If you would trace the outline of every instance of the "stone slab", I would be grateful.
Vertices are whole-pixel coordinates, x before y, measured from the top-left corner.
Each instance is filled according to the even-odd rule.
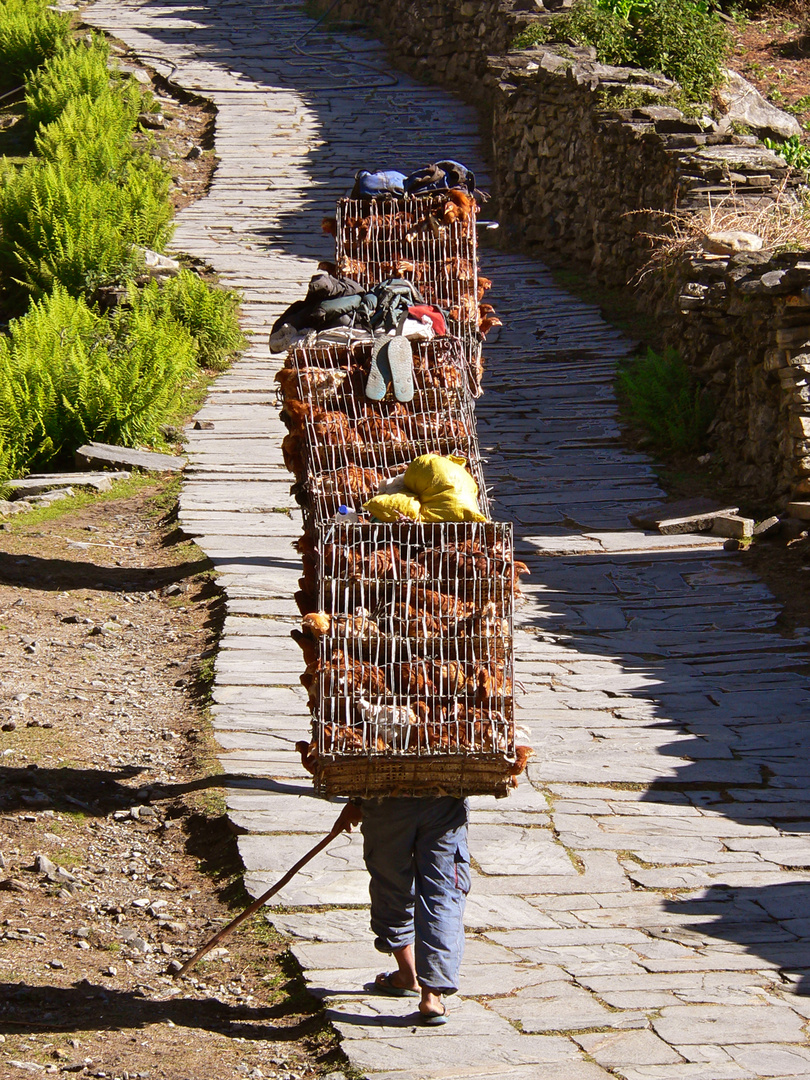
[[[533,874],[576,876],[576,869],[562,846],[555,842],[550,831],[542,829],[529,829],[511,826],[472,824],[470,830],[470,845],[476,862],[484,874],[519,875]]]
[[[135,468],[151,472],[182,472],[187,460],[184,456],[175,456],[93,442],[82,446],[75,451],[74,457],[79,468],[89,467],[122,466],[126,469]]]
[[[601,1065],[608,1067],[623,1067],[629,1065],[660,1065],[681,1063],[683,1059],[665,1042],[649,1030],[632,1030],[603,1033],[592,1033],[573,1036],[574,1041]]]
[[[39,494],[67,486],[75,488],[87,488],[98,491],[108,491],[114,481],[128,478],[132,474],[128,471],[111,471],[107,472],[85,472],[38,474],[29,474],[23,479],[5,481],[4,485],[18,498]]]
[[[805,1038],[803,1019],[787,1007],[752,1005],[743,1007],[715,1005],[677,1006],[664,1008],[658,1017],[652,1020],[653,1029],[664,1040],[673,1045],[716,1044],[802,1043]]]

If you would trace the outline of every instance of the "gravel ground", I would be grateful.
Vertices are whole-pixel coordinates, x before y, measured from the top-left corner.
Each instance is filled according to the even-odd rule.
[[[222,812],[221,790],[213,764],[205,700],[221,604],[201,553],[172,526],[173,484],[126,480],[110,496],[72,500],[13,519],[0,535],[0,1076],[54,1071],[100,1077],[218,1080],[237,1076],[299,1078],[327,1075],[340,1068],[340,1055],[313,1002],[305,996],[282,941],[259,917],[247,923],[185,979],[177,981],[170,972],[246,904],[234,842]]]

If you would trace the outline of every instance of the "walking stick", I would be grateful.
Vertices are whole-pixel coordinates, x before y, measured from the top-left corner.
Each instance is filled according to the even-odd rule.
[[[217,933],[194,954],[175,974],[176,979],[181,977],[222,940],[231,933],[234,929],[258,910],[275,894],[283,888],[310,860],[322,850],[343,831],[347,829],[345,808],[328,834],[323,838],[292,867],[284,876]]]

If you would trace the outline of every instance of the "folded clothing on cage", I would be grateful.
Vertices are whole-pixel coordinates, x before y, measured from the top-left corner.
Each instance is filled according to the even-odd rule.
[[[472,195],[476,192],[474,173],[463,164],[448,159],[426,165],[406,175],[396,170],[360,170],[356,173],[354,185],[348,198],[353,199],[400,198],[404,196],[428,195],[451,189],[460,189]]]
[[[441,309],[425,303],[418,289],[409,281],[399,278],[390,278],[368,289],[348,277],[340,277],[321,272],[312,278],[305,298],[290,305],[274,323],[269,338],[270,352],[277,353],[308,340],[308,331],[333,333],[336,329],[347,328],[352,341],[358,339],[357,331],[380,333],[398,332],[404,336],[418,340],[429,340],[436,334],[443,336],[446,332],[445,316]],[[337,341],[330,335],[328,341],[338,343],[345,335],[340,334]]]
[[[403,196],[405,192],[404,184],[406,179],[406,175],[395,170],[382,170],[378,171],[360,170],[356,173],[354,186],[349,197],[356,199],[363,198],[373,198],[397,196]]]

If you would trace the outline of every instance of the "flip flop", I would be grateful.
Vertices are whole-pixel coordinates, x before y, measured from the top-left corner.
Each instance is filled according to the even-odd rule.
[[[446,1008],[440,1013],[427,1013],[419,1012],[420,1023],[424,1026],[433,1026],[435,1027],[442,1026],[448,1023],[448,1019],[446,1013]]]
[[[397,987],[391,981],[392,977],[398,973],[396,972],[378,974],[374,982],[374,987],[378,992],[388,996],[397,997],[420,997],[420,991]]]
[[[412,400],[414,396],[412,347],[408,339],[402,336],[394,336],[388,340],[386,354],[396,399],[401,402],[407,402]]]
[[[365,388],[366,397],[375,401],[381,401],[385,396],[392,375],[389,364],[387,352],[387,345],[389,340],[386,336],[382,335],[375,339],[372,347],[370,371]]]

